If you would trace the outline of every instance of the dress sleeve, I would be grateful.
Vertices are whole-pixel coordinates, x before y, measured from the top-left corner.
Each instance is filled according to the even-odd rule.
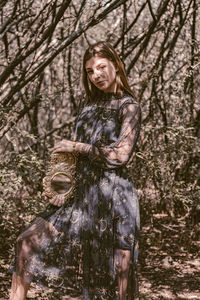
[[[98,162],[103,163],[106,167],[111,169],[119,167],[126,164],[129,160],[132,155],[135,146],[139,135],[141,119],[141,112],[140,107],[138,103],[129,101],[124,103],[120,108],[121,122],[121,128],[119,136],[116,142],[106,146],[102,146],[100,141],[98,141],[92,145],[77,142],[75,149],[77,152],[88,154],[92,160]]]

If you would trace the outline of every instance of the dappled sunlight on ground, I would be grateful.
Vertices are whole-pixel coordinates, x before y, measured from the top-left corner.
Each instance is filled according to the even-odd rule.
[[[167,215],[157,215],[154,215],[149,224],[143,224],[140,240],[139,281],[140,279],[140,300],[169,300],[188,300],[192,299],[196,300],[200,300],[200,274],[199,247],[199,226],[187,225],[183,222],[178,223],[176,220],[172,221]],[[70,291],[72,296],[66,296],[59,293],[59,291],[55,291],[48,289],[41,289],[33,285],[29,291],[27,299],[50,300],[58,299],[69,300],[82,300],[76,297],[74,291]],[[11,277],[8,273],[10,251],[5,251],[1,260],[0,273],[1,280],[0,295],[0,300],[8,299],[8,290],[10,286]]]
[[[154,215],[152,224],[146,225],[144,227],[141,234],[140,249],[140,283],[141,299],[151,300],[158,299],[182,299],[186,300],[191,299],[200,299],[200,262],[198,258],[199,248],[199,242],[192,237],[199,237],[193,234],[194,226],[190,228],[183,223],[179,224],[175,221],[174,223],[169,220],[167,216]]]

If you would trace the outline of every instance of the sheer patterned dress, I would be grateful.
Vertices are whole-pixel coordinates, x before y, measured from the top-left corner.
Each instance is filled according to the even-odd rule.
[[[45,211],[38,215],[30,225],[20,235],[17,239],[14,272],[22,277],[28,283],[32,281],[47,286],[64,290],[65,295],[75,294],[80,295],[81,299],[88,300],[100,299],[115,300],[119,299],[118,280],[118,273],[123,264],[129,263],[128,274],[128,283],[129,299],[134,299],[133,295],[137,294],[136,273],[136,268],[138,257],[138,236],[140,223],[138,198],[132,181],[128,173],[127,163],[131,160],[139,133],[141,116],[140,106],[129,93],[118,96],[110,93],[104,95],[94,104],[89,104],[84,107],[78,116],[75,129],[74,139],[78,142],[76,148],[79,152],[76,170],[76,188],[74,197],[59,208],[50,204]],[[120,254],[120,249],[130,250],[130,262],[122,261],[127,258]]]

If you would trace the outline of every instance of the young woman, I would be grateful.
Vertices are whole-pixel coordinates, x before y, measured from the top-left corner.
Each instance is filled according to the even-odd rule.
[[[127,81],[123,64],[111,45],[105,42],[99,42],[87,48],[83,60],[83,83],[87,98],[87,102],[77,119],[73,140],[63,140],[54,147],[53,153],[60,152],[72,152],[78,154],[78,159],[76,169],[76,188],[74,198],[64,204],[62,197],[55,197],[52,201],[53,205],[49,206],[46,211],[36,217],[34,221],[19,237],[17,241],[15,269],[13,276],[10,300],[25,300],[30,282],[42,283],[54,287],[65,289],[65,294],[70,294],[70,289],[75,289],[84,300],[104,299],[109,300],[133,300],[138,299],[138,288],[136,270],[138,255],[139,207],[137,195],[126,166],[133,154],[140,128],[141,112]]]

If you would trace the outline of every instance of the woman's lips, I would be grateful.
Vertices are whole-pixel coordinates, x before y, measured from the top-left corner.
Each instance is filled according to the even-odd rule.
[[[105,82],[105,80],[100,80],[102,81],[98,81],[97,84],[101,84]]]

